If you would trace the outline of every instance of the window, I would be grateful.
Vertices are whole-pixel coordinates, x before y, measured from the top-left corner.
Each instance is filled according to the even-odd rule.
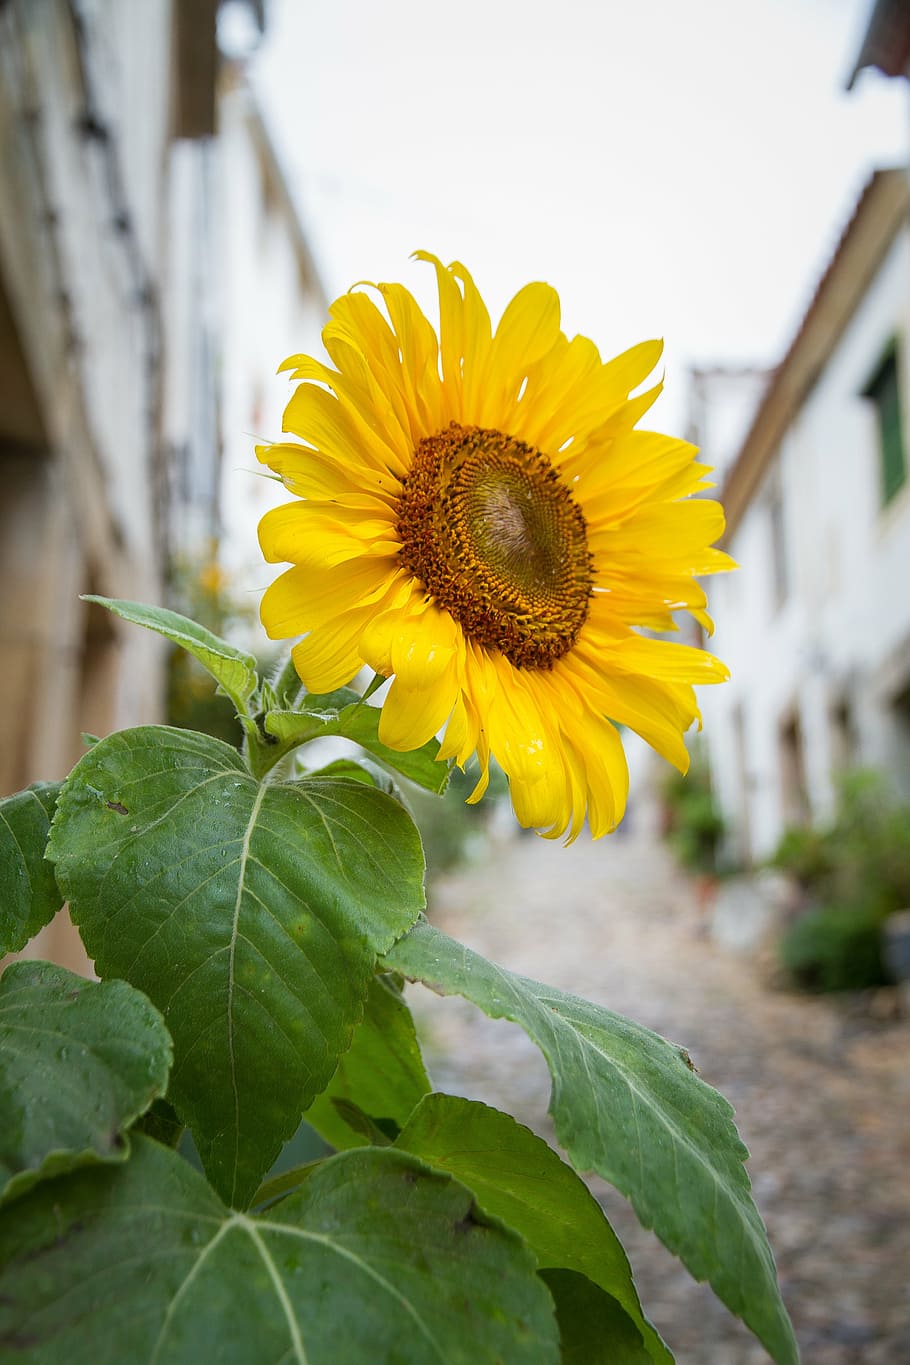
[[[799,716],[794,709],[781,718],[779,726],[779,752],[781,787],[781,799],[783,822],[785,826],[801,826],[807,824],[809,817],[809,805],[803,734]]]
[[[904,484],[906,479],[906,462],[901,417],[897,347],[893,342],[863,391],[863,395],[875,405],[879,432],[881,501],[883,506],[889,502]]]
[[[738,814],[736,834],[740,859],[744,865],[749,866],[752,861],[752,822],[751,799],[752,780],[749,769],[746,721],[742,700],[735,704],[732,715],[734,735],[734,747],[738,785]]]

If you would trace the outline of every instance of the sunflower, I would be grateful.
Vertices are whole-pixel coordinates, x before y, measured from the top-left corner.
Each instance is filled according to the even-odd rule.
[[[604,364],[591,340],[562,334],[558,294],[545,283],[529,283],[509,303],[496,329],[467,269],[418,252],[435,269],[439,300],[439,336],[404,286],[383,283],[348,292],[334,303],[322,338],[332,366],[298,355],[281,366],[300,381],[286,409],[283,428],[304,443],[274,443],[256,452],[299,499],[266,513],[259,527],[265,559],[293,564],[265,591],[260,612],[270,638],[305,637],[292,649],[296,669],[309,691],[321,694],[349,682],[365,664],[392,681],[382,706],[379,738],[393,750],[410,751],[442,732],[439,758],[463,764],[476,753],[481,776],[469,800],[479,800],[487,786],[491,754],[506,772],[517,819],[551,837],[576,837],[587,818],[594,838],[612,830],[623,817],[629,775],[617,724],[635,731],[683,772],[689,761],[682,735],[700,716],[692,684],[724,681],[727,669],[709,652],[637,633],[675,630],[673,613],[685,609],[710,631],[700,576],[731,567],[733,561],[712,545],[725,526],[719,503],[690,495],[709,486],[693,445],[635,427],[662,387],[631,396],[659,362],[661,342],[643,342]]]

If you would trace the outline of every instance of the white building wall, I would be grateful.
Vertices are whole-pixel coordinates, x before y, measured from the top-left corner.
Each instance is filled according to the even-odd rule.
[[[891,338],[899,334],[905,447],[910,451],[910,230],[897,237],[804,405],[729,543],[740,572],[710,585],[718,629],[711,647],[732,667],[732,682],[703,694],[707,736],[719,802],[734,831],[731,854],[759,859],[772,853],[788,820],[786,766],[781,747],[781,725],[792,715],[801,734],[808,816],[822,822],[833,812],[837,763],[844,757],[834,712],[846,702],[856,734],[851,763],[880,767],[910,794],[910,724],[894,704],[894,690],[910,682],[910,480],[884,509],[880,506],[878,434],[874,407],[860,395]],[[789,593],[785,602],[776,604],[770,503],[777,486],[781,491]],[[898,660],[907,651],[906,673]]]
[[[277,570],[264,564],[258,547],[257,524],[264,511],[289,497],[256,460],[254,445],[281,438],[283,411],[291,391],[287,376],[276,376],[277,367],[290,353],[319,351],[327,304],[305,245],[302,230],[242,70],[228,65],[222,76],[217,101],[217,136],[212,139],[175,142],[169,157],[171,255],[166,283],[165,314],[169,321],[164,390],[164,440],[170,456],[175,549],[188,555],[191,570],[208,558],[216,541],[219,565],[226,572],[229,595],[249,608],[248,644],[259,651],[270,648],[257,620],[259,597]]]
[[[218,534],[221,455],[219,371],[221,292],[229,286],[219,271],[218,248],[221,232],[216,178],[218,163],[213,139],[177,140],[169,153],[168,208],[170,249],[164,296],[167,333],[164,376],[163,437],[166,451],[172,512],[171,547],[179,556],[204,552],[208,540]]]

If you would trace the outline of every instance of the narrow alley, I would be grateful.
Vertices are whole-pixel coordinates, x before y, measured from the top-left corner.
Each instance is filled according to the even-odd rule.
[[[876,1018],[867,999],[807,999],[773,986],[753,962],[718,947],[710,938],[691,883],[661,846],[628,834],[593,844],[585,838],[569,849],[528,836],[500,845],[484,864],[437,881],[430,895],[430,916],[441,928],[502,965],[627,1014],[687,1048],[701,1076],[732,1101],[741,1133],[752,1154],[749,1167],[757,1202],[767,1224],[805,1365],[893,1365],[910,1361],[910,1076],[907,1064],[910,1021]],[[431,1073],[438,1087],[498,1105],[554,1141],[548,1115],[549,1078],[541,1056],[515,1025],[489,1021],[461,999],[437,1000],[415,987],[412,999],[421,1021]],[[768,1357],[743,1326],[637,1222],[630,1208],[616,1192],[595,1179],[591,1185],[626,1246],[645,1308],[683,1365],[760,1365]]]

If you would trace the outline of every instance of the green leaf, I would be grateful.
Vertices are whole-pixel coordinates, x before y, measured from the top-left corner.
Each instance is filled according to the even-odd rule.
[[[349,1101],[373,1120],[391,1119],[400,1129],[416,1106],[431,1088],[423,1063],[411,1014],[398,992],[379,977],[371,982],[363,1019],[354,1034],[352,1046],[342,1057],[328,1086],[306,1113],[307,1120],[323,1138],[337,1148],[348,1148],[368,1141],[362,1127],[352,1128],[336,1105],[335,1100]]]
[[[376,765],[370,765],[352,758],[342,758],[333,761],[321,768],[308,772],[307,776],[320,778],[335,777],[343,777],[369,785],[374,786],[390,795],[394,795],[392,779]]]
[[[135,1131],[140,1131],[164,1145],[176,1148],[179,1144],[185,1130],[185,1126],[170,1103],[165,1098],[158,1098],[137,1122]]]
[[[328,1082],[358,1023],[376,959],[412,923],[424,901],[422,852],[416,830],[401,805],[364,784],[336,779],[260,785],[249,775],[236,751],[219,741],[188,731],[149,727],[110,735],[81,758],[61,793],[50,845],[61,886],[100,974],[122,976],[146,992],[164,1014],[174,1040],[175,1062],[168,1098],[191,1129],[208,1176],[232,1205],[247,1202],[304,1111]]]
[[[422,787],[436,794],[442,794],[447,786],[449,773],[448,763],[436,761],[439,745],[434,739],[420,748],[405,752],[394,751],[382,744],[378,736],[378,729],[381,709],[367,704],[346,707],[339,715],[339,734],[363,747],[386,765]]]
[[[342,1147],[357,1146],[391,1146],[400,1131],[393,1120],[385,1119],[379,1121],[374,1120],[353,1102],[340,1097],[334,1097],[331,1101],[331,1105],[350,1131],[361,1139],[360,1143],[347,1141],[341,1144]]]
[[[160,634],[195,657],[217,681],[224,692],[233,702],[238,713],[246,713],[246,704],[258,686],[255,658],[248,652],[237,648],[190,619],[168,609],[120,599],[110,599],[95,595],[85,595],[83,600],[101,605],[128,622],[142,626]]]
[[[44,857],[50,823],[61,783],[44,783],[35,785],[0,801],[0,943],[0,956],[20,949],[51,920],[62,904],[52,867]]]
[[[349,686],[344,686],[327,693],[305,693],[291,714],[302,712],[308,712],[329,720],[335,719],[341,711],[350,706],[361,704],[364,699],[357,690]],[[287,714],[277,710],[275,714]]]
[[[553,1077],[551,1108],[557,1135],[579,1171],[594,1170],[629,1197],[642,1224],[653,1229],[699,1280],[708,1279],[721,1300],[746,1322],[780,1365],[791,1365],[799,1359],[795,1339],[781,1297],[766,1230],[750,1193],[750,1183],[742,1163],[748,1154],[734,1126],[731,1105],[695,1075],[678,1048],[631,1021],[584,1000],[514,974],[483,959],[422,920],[387,956],[386,965],[445,994],[462,994],[491,1017],[515,1020],[541,1049]]]
[[[423,1097],[394,1144],[452,1175],[470,1188],[483,1209],[516,1230],[535,1252],[540,1267],[566,1268],[581,1273],[612,1296],[636,1325],[632,1328],[641,1350],[643,1336],[651,1349],[642,1358],[672,1364],[672,1356],[643,1315],[626,1255],[601,1208],[577,1174],[541,1139],[508,1115],[478,1102],[438,1093]]]
[[[122,980],[95,984],[48,962],[29,961],[10,964],[0,979],[0,1199],[17,1197],[37,1182],[88,1163],[123,1161],[130,1150],[125,1130],[165,1089],[173,1049],[161,1016],[145,997]]]
[[[434,739],[419,749],[403,752],[391,750],[380,741],[378,731],[381,710],[358,699],[338,707],[332,706],[331,701],[340,699],[338,692],[324,696],[310,696],[305,699],[305,708],[300,711],[272,711],[266,714],[264,721],[265,732],[279,741],[286,752],[316,737],[338,736],[356,743],[379,759],[383,764],[424,788],[438,794],[444,793],[448,780],[448,764],[435,761],[439,746]],[[341,696],[345,698],[350,689],[341,689]]]
[[[301,1190],[260,1217],[228,1212],[197,1172],[170,1150],[137,1136],[132,1159],[123,1167],[83,1172],[40,1187],[0,1219],[0,1356],[30,1365],[96,1365],[99,1361],[149,1365],[193,1365],[216,1360],[222,1365],[361,1365],[397,1361],[413,1365],[558,1365],[558,1332],[549,1293],[535,1272],[533,1257],[515,1235],[479,1213],[468,1190],[393,1149],[348,1151],[315,1167]]]
[[[562,1269],[547,1269],[540,1273],[555,1303],[561,1339],[561,1365],[650,1365],[653,1357],[646,1348],[637,1327],[617,1301],[578,1272]],[[665,1350],[662,1359],[673,1359]]]

